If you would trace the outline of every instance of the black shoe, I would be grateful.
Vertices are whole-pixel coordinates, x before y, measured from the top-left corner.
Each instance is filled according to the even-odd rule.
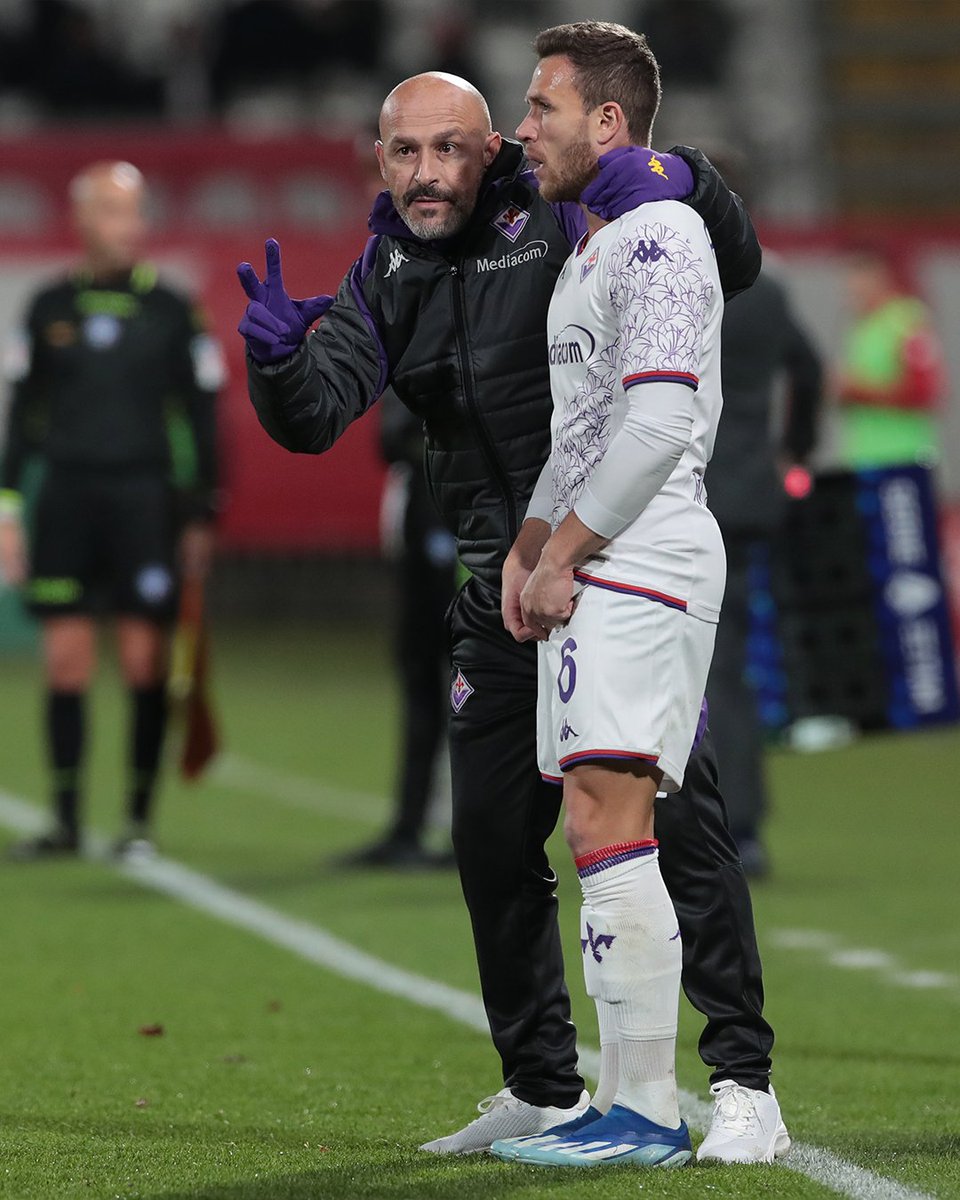
[[[80,848],[79,838],[77,832],[61,827],[56,827],[47,833],[22,840],[13,844],[6,853],[9,860],[18,862],[41,861],[78,855]]]
[[[349,868],[378,868],[399,870],[410,869],[433,869],[453,866],[452,855],[435,853],[425,850],[418,842],[406,839],[388,837],[382,840],[342,856],[338,861],[338,865]]]

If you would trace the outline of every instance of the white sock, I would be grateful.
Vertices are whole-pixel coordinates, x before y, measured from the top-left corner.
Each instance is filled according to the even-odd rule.
[[[595,998],[598,1017],[600,1040],[600,1073],[598,1083],[591,1101],[593,1107],[605,1114],[611,1106],[617,1091],[619,1075],[619,1045],[615,1011],[612,1005],[601,999]]]
[[[601,1005],[609,1008],[617,1039],[617,1083],[613,1102],[633,1110],[657,1124],[676,1129],[680,1123],[676,1092],[675,1047],[682,948],[674,909],[660,875],[656,842],[625,842],[599,849],[576,859],[584,897],[581,919],[581,942],[587,991]],[[601,1078],[601,1091],[607,1091],[606,1079]]]

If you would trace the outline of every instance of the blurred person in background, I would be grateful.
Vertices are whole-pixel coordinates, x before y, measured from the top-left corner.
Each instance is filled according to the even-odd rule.
[[[85,745],[85,704],[96,663],[96,615],[102,608],[115,615],[121,670],[130,693],[129,786],[126,829],[115,847],[121,856],[151,852],[150,816],[165,729],[168,632],[176,611],[178,570],[201,577],[207,571],[212,550],[215,474],[215,399],[224,381],[223,357],[191,302],[158,282],[155,270],[142,259],[146,235],[144,180],[130,163],[101,161],[75,177],[70,188],[75,226],[85,252],[81,264],[62,280],[42,289],[33,299],[8,361],[13,388],[0,479],[0,566],[9,584],[23,584],[30,609],[40,618],[46,688],[46,732],[52,775],[55,822],[49,832],[14,846],[14,858],[30,859],[77,853],[81,845],[80,784]],[[46,472],[36,504],[29,552],[21,519],[23,470],[30,454],[38,454]]]
[[[933,465],[939,457],[938,407],[945,397],[946,383],[942,352],[927,305],[901,285],[891,260],[880,248],[864,247],[851,258],[847,276],[847,289],[853,320],[846,332],[835,393],[841,408],[841,457],[846,466],[857,469],[909,464]]]
[[[445,753],[449,655],[445,617],[456,591],[458,567],[455,539],[441,519],[429,494],[423,467],[424,439],[422,423],[389,389],[380,400],[380,444],[384,459],[390,466],[381,511],[381,538],[384,554],[395,568],[396,595],[394,638],[395,659],[401,690],[401,748],[393,816],[385,836],[345,857],[344,866],[391,868],[453,866],[451,855],[429,852],[423,842],[431,801],[440,784],[440,770],[449,770]]]
[[[456,538],[461,562],[473,573],[451,612],[451,748],[454,847],[471,921],[490,1032],[503,1065],[504,1086],[464,1129],[424,1144],[429,1152],[458,1155],[487,1149],[498,1138],[538,1133],[585,1110],[589,1100],[579,1070],[557,919],[556,878],[544,849],[561,809],[558,788],[540,779],[536,750],[537,656],[535,643],[517,643],[502,624],[501,571],[549,449],[551,400],[545,331],[547,306],[559,271],[587,227],[580,204],[547,205],[539,196],[519,145],[492,132],[487,104],[473,86],[455,77],[428,73],[400,83],[383,104],[378,155],[388,188],[373,206],[370,241],[333,296],[291,300],[283,285],[279,246],[269,240],[265,281],[245,262],[238,272],[249,301],[239,328],[246,341],[250,398],[267,433],[288,450],[321,453],[374,404],[389,384],[426,426],[429,489]],[[662,867],[682,927],[684,990],[707,1021],[699,1049],[712,1070],[714,1099],[713,1144],[723,1161],[757,1161],[772,1155],[777,1123],[765,1130],[757,1111],[777,1103],[768,1091],[773,1032],[763,1016],[762,974],[749,893],[726,823],[709,732],[689,762],[685,785],[656,816]],[[632,151],[601,165],[591,207],[610,220],[647,199],[686,199],[705,221],[716,247],[721,280],[728,294],[749,286],[759,268],[760,250],[743,208],[699,151]]]
[[[747,874],[758,878],[766,873],[768,860],[760,829],[768,806],[763,759],[763,738],[755,694],[747,676],[752,566],[774,543],[785,516],[788,492],[810,486],[805,467],[816,443],[823,374],[818,354],[795,316],[782,276],[767,255],[759,276],[750,289],[732,299],[724,310],[721,344],[723,412],[706,478],[708,503],[722,530],[727,557],[727,582],[707,690],[711,725],[730,827]],[[743,163],[728,151],[712,158],[729,183],[743,196]],[[786,412],[778,430],[774,427],[775,390],[785,375],[788,390]]]

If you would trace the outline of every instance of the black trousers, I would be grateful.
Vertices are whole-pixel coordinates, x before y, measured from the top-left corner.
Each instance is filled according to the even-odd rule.
[[[401,751],[391,837],[418,843],[424,831],[436,762],[446,730],[448,648],[444,617],[455,594],[457,569],[456,544],[450,532],[440,523],[419,471],[412,475],[403,522],[401,554],[397,563],[397,622],[395,630],[395,653],[402,698]]]
[[[755,694],[746,676],[750,622],[750,567],[756,540],[725,534],[727,573],[722,615],[718,627],[707,691],[714,740],[728,795],[727,810],[730,828],[735,839],[757,836],[767,806],[763,768],[763,739]]]
[[[572,1105],[582,1089],[557,919],[556,878],[543,848],[560,815],[561,788],[541,781],[536,763],[536,644],[516,644],[501,624],[498,597],[472,579],[459,595],[449,616],[454,677],[459,670],[472,693],[459,686],[450,727],[453,792],[453,837],[464,895],[472,921],[482,992],[494,1043],[502,1059],[504,1081],[519,1098],[536,1105]],[[774,1033],[762,1016],[762,976],[749,891],[727,826],[709,734],[690,762],[682,791],[657,804],[656,825],[662,874],[676,908],[683,940],[683,988],[692,1004],[707,1018],[699,1053],[712,1070],[711,1081],[728,1078],[766,1091]]]

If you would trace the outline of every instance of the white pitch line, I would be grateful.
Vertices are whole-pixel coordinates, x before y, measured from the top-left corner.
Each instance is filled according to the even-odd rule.
[[[373,989],[436,1012],[484,1035],[488,1034],[487,1020],[480,997],[396,966],[367,953],[312,924],[280,912],[178,862],[160,857],[143,863],[125,864],[105,862],[130,880],[259,937],[321,967]],[[795,1141],[788,1155],[779,1164],[851,1200],[935,1200],[930,1196],[849,1162],[827,1150]],[[0,823],[20,833],[33,834],[46,826],[45,816],[37,807],[0,790]],[[712,1106],[694,1094],[681,1089],[681,1107],[690,1126],[703,1133],[711,1121]],[[587,1075],[597,1078],[600,1058],[598,1050],[586,1046],[580,1049],[580,1064]],[[95,836],[88,840],[98,855],[106,854],[107,839]]]
[[[915,970],[905,967],[899,959],[884,950],[869,947],[845,946],[837,935],[824,930],[794,929],[776,929],[767,934],[767,940],[777,948],[814,953],[826,964],[837,969],[874,972],[886,983],[915,990],[938,990],[960,992],[960,976],[936,970]]]
[[[280,803],[293,809],[371,824],[382,823],[388,815],[389,803],[382,797],[352,789],[334,786],[264,765],[230,753],[224,753],[213,763],[208,777],[211,783]]]

